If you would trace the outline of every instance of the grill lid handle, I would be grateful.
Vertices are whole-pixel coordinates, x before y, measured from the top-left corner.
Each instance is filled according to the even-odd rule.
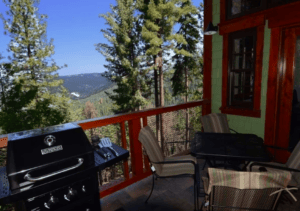
[[[56,175],[72,170],[79,167],[83,164],[84,160],[83,158],[78,158],[78,164],[75,165],[58,171],[50,173],[51,174],[47,174],[43,176],[35,178],[32,178],[30,174],[28,172],[24,177],[24,179],[32,182],[40,181]]]

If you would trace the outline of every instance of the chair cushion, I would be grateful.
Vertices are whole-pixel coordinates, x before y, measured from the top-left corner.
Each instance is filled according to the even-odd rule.
[[[230,133],[230,131],[226,114],[218,113],[213,113],[203,116],[199,117],[201,118],[202,125],[204,129],[204,132],[219,133]]]
[[[299,173],[295,174],[294,173],[293,175],[291,171],[292,176],[292,177],[288,185],[290,186],[294,186],[297,187],[299,183],[300,186],[300,177]],[[260,163],[273,165],[276,166],[283,167],[287,167],[287,165],[286,164],[271,162],[260,162]],[[266,168],[268,172],[276,172],[281,171],[283,170],[271,168],[269,167],[264,167]],[[253,166],[252,168],[252,172],[260,172],[259,169],[262,166]],[[250,171],[250,167],[251,163],[253,163],[254,162],[250,162],[250,163],[247,167],[247,171]]]
[[[139,140],[145,149],[148,156],[150,160],[150,162],[161,162],[165,159],[164,158],[161,148],[159,146],[156,138],[155,135],[149,126],[145,126],[147,127],[142,128],[139,134]],[[162,164],[153,164],[155,168],[158,172],[161,172],[162,170]]]
[[[222,169],[212,168],[208,168],[209,180],[209,184],[208,191],[209,195],[213,186],[222,186],[240,189],[254,189],[277,188],[286,188],[288,184],[291,179],[291,175],[289,171],[259,172],[253,172],[235,171]]]
[[[202,176],[202,179],[205,193],[208,194],[209,180],[210,179],[206,176]]]
[[[299,169],[300,169],[300,140],[294,149],[287,162],[286,161],[286,166],[290,168]],[[293,172],[292,174],[294,174]]]
[[[173,176],[185,174],[195,174],[195,169],[193,164],[189,163],[177,163],[175,164],[163,164],[162,166],[162,170],[157,169],[157,174],[160,176]],[[168,161],[187,160],[189,160],[194,161],[197,165],[197,159],[194,157],[190,155],[184,155],[186,156],[167,157],[163,160]]]

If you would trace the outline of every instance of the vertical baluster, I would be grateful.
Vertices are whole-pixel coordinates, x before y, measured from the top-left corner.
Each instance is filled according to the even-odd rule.
[[[131,161],[132,171],[134,176],[138,176],[142,174],[143,174],[143,162],[142,157],[143,159],[142,152],[142,146],[138,139],[139,134],[141,127],[141,122],[139,117],[138,119],[134,119],[129,121],[129,127],[130,145],[130,149]]]
[[[120,123],[121,130],[122,146],[123,148],[127,150],[127,145],[126,134],[125,127],[125,123],[124,121]],[[125,180],[128,180],[129,178],[129,174],[128,159],[127,159],[123,161],[124,170],[123,174],[124,173]]]
[[[148,156],[144,155],[143,155],[145,166],[146,172],[151,170],[150,169],[150,168]],[[147,126],[147,117],[143,117],[143,127]]]

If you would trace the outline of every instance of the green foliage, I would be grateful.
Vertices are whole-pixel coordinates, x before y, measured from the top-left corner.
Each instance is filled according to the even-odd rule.
[[[147,73],[143,68],[142,64],[145,59],[143,52],[143,45],[141,38],[141,24],[139,15],[134,15],[136,8],[135,0],[117,0],[117,6],[111,6],[112,13],[102,14],[101,17],[105,19],[109,28],[105,30],[101,30],[105,38],[109,41],[110,45],[101,43],[97,44],[96,48],[102,55],[106,57],[106,61],[110,64],[104,66],[108,70],[102,75],[118,85],[114,90],[114,94],[107,93],[110,99],[112,99],[115,104],[114,111],[132,111],[141,106],[144,106],[148,104],[147,98],[150,90],[148,86],[150,80],[146,77]]]
[[[147,47],[146,54],[149,55],[156,56],[161,52],[166,49],[170,50],[170,49],[174,50],[176,54],[189,55],[191,54],[184,49],[175,48],[172,42],[186,44],[186,40],[180,33],[174,34],[173,29],[174,25],[178,22],[179,18],[188,14],[192,13],[196,10],[193,6],[184,4],[185,0],[178,1],[172,0],[138,0],[138,9],[142,12],[145,23],[142,28],[142,38],[147,42]],[[185,6],[179,7],[178,5],[180,3]]]
[[[2,94],[2,100],[1,121],[0,125],[5,133],[48,126],[70,121],[70,114],[69,106],[70,99],[67,97],[68,91],[62,86],[63,80],[55,80],[59,74],[50,74],[60,69],[51,58],[54,53],[53,41],[47,42],[46,37],[46,29],[47,25],[45,21],[46,15],[39,15],[37,6],[38,0],[15,0],[17,1],[4,0],[4,2],[10,9],[7,13],[11,18],[6,19],[1,15],[6,31],[10,35],[11,39],[8,50],[14,53],[10,63],[11,67],[6,69],[13,78],[14,89],[6,93],[5,100]],[[54,94],[50,94],[49,87],[59,87],[59,92]]]
[[[201,54],[197,48],[197,46],[202,39],[201,34],[200,36],[201,25],[199,25],[199,21],[197,18],[197,14],[200,14],[200,12],[197,8],[193,6],[190,0],[187,1],[181,4],[181,7],[184,11],[184,8],[190,8],[188,13],[183,13],[178,22],[181,25],[177,33],[183,37],[186,42],[176,43],[177,50],[183,50],[189,52],[189,54],[178,54],[174,55],[172,59],[175,63],[174,68],[174,74],[172,78],[172,85],[174,93],[173,92],[174,96],[179,95],[186,95],[195,94],[202,86],[195,86],[195,82],[201,80],[201,70],[203,66],[203,62]],[[186,80],[186,76],[192,86],[188,87]],[[201,19],[201,15],[199,15],[200,21]],[[191,89],[195,87],[197,89]]]

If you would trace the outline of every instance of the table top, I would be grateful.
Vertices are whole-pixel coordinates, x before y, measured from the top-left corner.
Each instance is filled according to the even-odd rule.
[[[240,134],[218,133],[207,133],[197,132],[193,141],[191,145],[191,155],[198,157],[204,157],[227,158],[233,158],[251,161],[255,161],[266,162],[270,161],[270,157],[263,144],[263,140],[259,137],[253,134]]]
[[[16,194],[12,194],[12,193],[10,189],[8,178],[7,179],[6,167],[1,167],[0,170],[0,205],[5,204],[12,203],[25,197],[29,198],[30,196],[31,191],[30,189],[24,192],[20,192]],[[113,148],[118,152],[119,156],[116,157],[113,153],[109,153],[112,155],[111,156],[110,158],[106,160],[103,158],[95,151],[94,152],[95,165],[94,169],[98,170],[102,170],[112,165],[125,159],[129,156],[129,151],[124,149],[121,147],[114,144],[113,143]]]

